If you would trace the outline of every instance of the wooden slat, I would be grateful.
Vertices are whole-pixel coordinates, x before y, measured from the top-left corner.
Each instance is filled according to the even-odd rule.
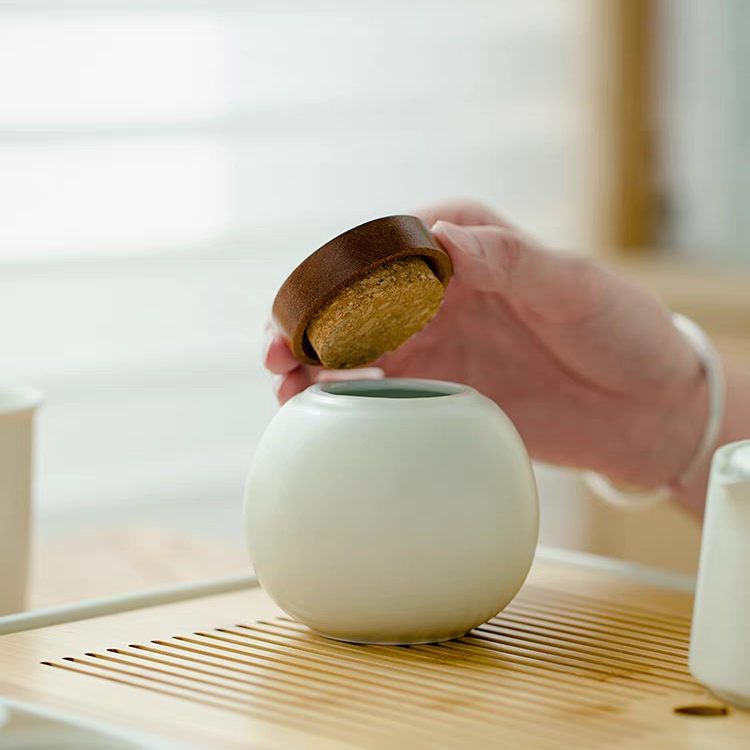
[[[575,748],[741,748],[750,741],[750,715],[732,710],[717,719],[677,714],[673,709],[694,704],[721,708],[690,676],[687,665],[691,596],[632,583],[601,572],[537,563],[525,588],[506,610],[462,639],[442,644],[407,647],[354,645],[327,640],[282,613],[258,590],[219,596],[7,636],[0,641],[0,694],[96,719],[214,748],[331,748],[537,748],[544,750]]]

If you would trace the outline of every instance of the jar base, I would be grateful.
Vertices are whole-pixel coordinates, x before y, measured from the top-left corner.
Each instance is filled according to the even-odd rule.
[[[471,630],[463,630],[456,633],[429,639],[419,638],[404,640],[374,640],[347,638],[333,636],[311,629],[317,634],[328,639],[344,643],[355,645],[405,646],[425,645],[441,643],[457,639],[466,636]]]

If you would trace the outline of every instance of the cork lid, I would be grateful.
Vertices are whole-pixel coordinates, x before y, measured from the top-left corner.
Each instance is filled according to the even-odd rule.
[[[302,363],[335,367],[355,367],[374,361],[380,354],[389,351],[426,324],[435,313],[452,273],[452,260],[422,221],[416,217],[404,215],[380,218],[355,227],[331,240],[313,253],[296,268],[279,289],[273,304],[273,316],[282,334],[286,338],[295,357]],[[328,349],[340,351],[321,360],[320,352],[325,344],[325,339],[336,344]],[[349,358],[339,350],[348,346],[355,351]],[[311,342],[310,331],[315,333],[317,348]],[[398,334],[399,326],[404,329],[402,338]]]

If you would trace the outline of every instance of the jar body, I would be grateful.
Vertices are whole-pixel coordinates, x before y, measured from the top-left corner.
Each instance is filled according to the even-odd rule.
[[[364,643],[426,643],[455,638],[494,616],[511,601],[527,576],[537,543],[539,516],[535,481],[528,456],[516,429],[496,405],[470,388],[431,381],[361,381],[361,387],[378,392],[358,396],[356,382],[313,387],[289,401],[273,419],[259,445],[248,476],[245,498],[245,518],[251,557],[260,583],[281,608],[316,631],[333,638]]]

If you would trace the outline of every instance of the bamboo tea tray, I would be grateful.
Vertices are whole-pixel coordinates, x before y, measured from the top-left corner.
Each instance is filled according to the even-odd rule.
[[[522,592],[505,611],[464,638],[446,644],[408,647],[357,646],[326,640],[286,617],[249,578],[227,593],[214,593],[222,587],[194,589],[185,600],[145,607],[146,600],[131,599],[132,610],[80,620],[95,609],[71,611],[67,621],[44,627],[44,616],[4,621],[35,628],[0,637],[0,705],[54,719],[61,725],[106,732],[109,742],[78,747],[163,747],[271,750],[397,750],[409,748],[630,749],[677,750],[750,748],[750,713],[727,709],[689,676],[687,658],[692,597],[684,580],[588,556],[542,551]]]

